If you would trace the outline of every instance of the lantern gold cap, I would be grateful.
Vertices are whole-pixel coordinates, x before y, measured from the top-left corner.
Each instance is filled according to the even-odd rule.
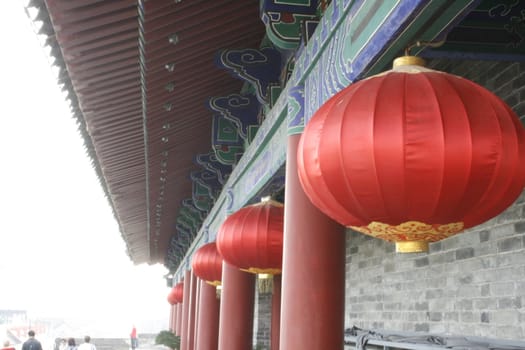
[[[256,204],[263,205],[269,204],[275,206],[280,207],[284,207],[283,203],[281,203],[275,200],[270,196],[266,196],[261,198],[260,202]]]
[[[403,56],[396,58],[393,62],[393,67],[395,68],[397,67],[411,65],[416,66],[420,66],[424,67],[426,65],[426,61],[423,59],[419,57],[415,56]]]
[[[398,241],[400,242],[396,242],[396,252],[401,253],[415,253],[428,252],[429,250],[429,242],[427,241]]]

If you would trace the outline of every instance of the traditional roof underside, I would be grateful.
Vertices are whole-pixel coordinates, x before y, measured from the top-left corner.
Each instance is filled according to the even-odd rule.
[[[214,58],[220,49],[258,47],[264,35],[257,2],[228,0],[204,1],[184,1],[162,0],[149,1],[121,0],[46,0],[32,1],[30,5],[41,8],[37,19],[45,22],[41,32],[47,35],[58,65],[62,67],[61,82],[70,93],[73,110],[85,131],[87,145],[117,219],[131,259],[136,263],[155,263],[164,261],[170,237],[174,232],[176,216],[183,200],[192,196],[191,171],[197,169],[194,159],[195,154],[211,152],[211,112],[205,104],[213,96],[240,92],[243,83],[215,65]],[[161,210],[154,210],[159,204],[160,199]]]
[[[40,9],[35,20],[43,23],[40,31],[47,36],[47,42],[60,70],[59,82],[66,91],[93,163],[116,217],[131,260],[136,263],[164,263],[171,258],[170,269],[179,264],[212,204],[209,200],[224,183],[224,176],[216,187],[203,185],[199,181],[215,181],[195,161],[196,155],[227,153],[233,156],[217,165],[231,171],[239,154],[231,150],[243,149],[252,139],[256,124],[232,126],[245,134],[234,144],[222,144],[222,132],[233,128],[220,115],[224,104],[238,103],[235,107],[260,121],[263,110],[269,110],[280,90],[271,90],[272,86],[284,87],[286,78],[293,68],[292,52],[299,46],[299,41],[312,34],[318,20],[331,1],[303,1],[299,14],[278,10],[301,2],[264,1],[214,0],[29,0],[29,7]],[[494,0],[474,1],[467,15],[458,16],[443,47],[422,51],[423,56],[525,61],[525,31],[522,16],[525,4],[517,1],[505,6]],[[234,76],[243,75],[248,82],[254,77],[242,67],[236,72],[235,59],[243,61],[245,56],[263,66],[256,85],[245,84]],[[432,3],[435,17],[428,21],[441,30],[450,24],[440,22],[441,14],[460,3],[451,1]],[[363,2],[354,2],[363,7],[362,16],[370,19],[383,2]],[[416,37],[431,29],[414,26]],[[268,40],[280,47],[280,51],[268,44]],[[384,69],[382,60],[376,69]],[[265,18],[268,31],[260,18]]]

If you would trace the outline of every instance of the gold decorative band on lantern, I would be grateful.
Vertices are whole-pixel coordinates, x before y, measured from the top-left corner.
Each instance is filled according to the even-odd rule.
[[[398,241],[400,242],[395,242],[396,248],[396,252],[401,253],[413,253],[428,252],[429,250],[429,242],[427,241]]]
[[[218,280],[214,281],[204,281],[208,284],[216,287],[218,286],[221,286],[222,282],[221,284],[221,281],[217,281]]]
[[[460,222],[445,224],[428,224],[417,221],[409,221],[398,225],[394,225],[378,222],[372,222],[366,226],[348,226],[354,230],[373,237],[393,242],[396,242],[396,246],[401,243],[418,242],[426,242],[427,248],[425,251],[428,251],[428,242],[435,242],[454,235],[460,232],[464,229],[464,223]],[[407,250],[402,250],[398,249],[397,252],[410,252]]]
[[[245,269],[241,268],[240,270],[251,273],[256,274],[265,274],[276,275],[281,274],[281,269],[273,268],[259,268],[252,267]]]

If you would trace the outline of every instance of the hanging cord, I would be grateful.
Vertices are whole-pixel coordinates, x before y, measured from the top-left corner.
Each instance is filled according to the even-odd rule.
[[[431,42],[432,41],[417,41],[407,47],[406,48],[404,53],[406,57],[410,55],[410,50],[417,47],[427,47],[436,48],[441,46],[445,43],[447,38],[445,37],[443,40]]]

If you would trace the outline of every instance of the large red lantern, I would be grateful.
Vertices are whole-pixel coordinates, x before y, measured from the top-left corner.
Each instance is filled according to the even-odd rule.
[[[197,250],[193,256],[192,261],[192,268],[195,275],[210,284],[216,286],[221,285],[222,275],[222,265],[223,257],[219,254],[215,241],[204,245]]]
[[[480,224],[504,211],[521,193],[525,184],[525,131],[515,113],[499,98],[481,86],[460,77],[424,68],[417,64],[422,60],[415,57],[403,57],[394,64],[394,69],[351,85],[327,101],[310,120],[301,138],[298,151],[298,170],[301,183],[308,197],[324,213],[340,223],[360,232],[396,243],[397,251],[428,251],[428,243],[449,237],[467,228]]]
[[[183,299],[183,292],[184,286],[183,282],[179,282],[178,284],[173,287],[168,295],[167,299],[170,304],[174,305],[178,303],[182,303]]]
[[[254,273],[265,274],[280,274],[282,263],[283,231],[284,213],[284,206],[280,203],[270,200],[264,200],[260,203],[247,206],[230,215],[223,223],[219,229],[216,242],[218,251],[223,257],[225,261],[244,270]]]

